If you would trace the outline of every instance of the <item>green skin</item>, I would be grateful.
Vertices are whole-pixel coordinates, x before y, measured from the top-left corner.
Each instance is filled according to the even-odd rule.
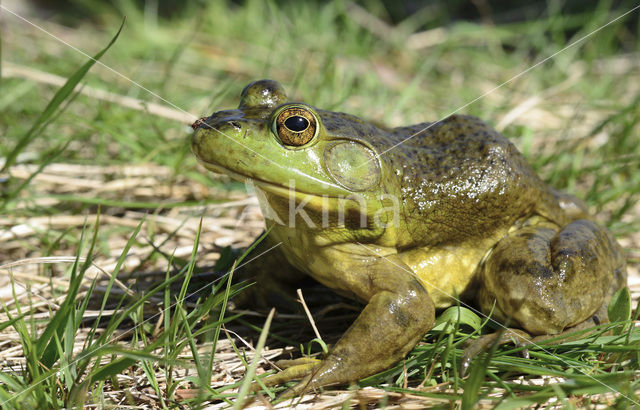
[[[240,179],[250,179],[257,185],[270,233],[253,253],[260,253],[281,242],[278,247],[262,256],[253,293],[246,297],[265,307],[283,300],[281,294],[305,274],[340,293],[367,303],[365,308],[323,361],[294,361],[286,370],[270,378],[268,385],[301,378],[285,395],[292,396],[324,385],[350,383],[386,369],[404,357],[433,326],[436,309],[456,304],[454,295],[474,304],[484,313],[522,329],[530,335],[545,335],[606,321],[606,307],[612,295],[626,284],[625,260],[621,248],[609,231],[593,222],[580,201],[545,185],[508,140],[477,118],[455,115],[437,123],[425,123],[391,129],[381,127],[347,114],[325,111],[288,100],[282,87],[274,81],[264,80],[249,84],[243,91],[238,109],[217,112],[197,124],[191,143],[192,152],[206,168]],[[303,145],[290,145],[275,124],[277,115],[292,106],[312,113],[318,131]],[[304,211],[291,213],[292,205]]]

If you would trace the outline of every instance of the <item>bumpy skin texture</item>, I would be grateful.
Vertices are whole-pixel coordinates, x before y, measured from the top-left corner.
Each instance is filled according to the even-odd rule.
[[[198,123],[191,142],[192,151],[205,168],[254,181],[270,233],[255,255],[280,242],[281,246],[263,256],[264,265],[276,270],[259,272],[252,297],[265,305],[282,299],[273,279],[283,280],[289,287],[304,273],[338,292],[366,303],[366,307],[324,360],[294,365],[269,381],[270,385],[293,379],[303,379],[286,394],[290,396],[325,385],[352,382],[387,368],[405,356],[433,325],[435,310],[455,303],[454,294],[475,303],[487,314],[495,306],[494,315],[534,335],[557,333],[590,320],[596,312],[603,312],[614,292],[626,285],[626,268],[621,248],[607,230],[593,222],[580,201],[546,186],[509,141],[475,117],[454,115],[442,121],[389,129],[374,125],[348,114],[325,111],[300,103],[291,103],[279,83],[265,79],[246,86],[238,109],[217,112]],[[288,118],[302,109],[312,125],[299,118]],[[300,130],[307,124],[306,134],[280,134]]]

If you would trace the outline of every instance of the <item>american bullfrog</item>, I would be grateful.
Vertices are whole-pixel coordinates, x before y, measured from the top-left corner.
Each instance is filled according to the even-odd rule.
[[[323,361],[297,361],[276,380],[302,379],[288,392],[290,396],[325,385],[353,382],[387,368],[404,357],[433,326],[436,310],[456,303],[456,297],[474,304],[479,310],[526,332],[528,336],[545,335],[606,321],[606,307],[613,294],[626,285],[626,267],[622,249],[608,230],[596,224],[578,199],[547,186],[535,173],[512,143],[478,118],[456,114],[441,121],[393,128],[376,125],[349,114],[321,110],[305,103],[289,101],[281,84],[265,79],[248,84],[242,92],[238,109],[219,111],[194,123],[191,150],[206,169],[254,182],[269,231],[265,240],[253,251],[257,255],[269,249],[261,258],[252,297],[264,304],[277,303],[281,292],[306,274],[339,293],[367,304]]]

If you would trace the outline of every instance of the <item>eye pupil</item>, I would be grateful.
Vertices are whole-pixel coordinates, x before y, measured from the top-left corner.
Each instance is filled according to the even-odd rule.
[[[300,147],[312,141],[318,130],[318,121],[314,114],[307,107],[292,105],[294,106],[288,106],[276,112],[276,116],[272,124],[272,131],[279,139],[284,146],[291,147]]]
[[[290,130],[294,132],[301,132],[308,128],[309,122],[305,117],[295,115],[290,117],[284,121],[284,125]]]

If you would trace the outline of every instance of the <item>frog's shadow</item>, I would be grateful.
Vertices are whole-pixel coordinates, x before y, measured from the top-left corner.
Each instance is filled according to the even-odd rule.
[[[296,342],[305,346],[317,337],[313,326],[317,328],[321,339],[328,344],[333,344],[340,338],[362,310],[364,305],[350,299],[337,294],[332,290],[309,277],[299,284],[304,301],[310,313],[306,314],[303,305],[295,292],[289,294],[291,303],[274,306],[275,312],[267,342],[270,347],[283,347],[291,343],[282,342],[286,339]],[[265,307],[257,307],[250,304],[236,308],[231,298],[227,315],[242,314],[240,320],[235,320],[224,325],[227,329],[232,330],[239,336],[255,345],[269,312]],[[220,277],[213,273],[207,277],[206,273],[197,279],[203,280],[203,284],[210,283],[213,275],[215,280]],[[320,344],[310,344],[311,350],[316,351],[320,350]],[[195,288],[199,288],[199,284],[195,284]],[[249,286],[258,286],[254,283]],[[248,291],[248,288],[240,292]]]
[[[355,319],[364,306],[350,299],[340,296],[330,289],[308,277],[300,286],[306,304],[311,315],[306,315],[301,303],[296,302],[298,308],[294,311],[281,307],[277,307],[267,342],[270,347],[285,347],[285,339],[301,343],[304,347],[316,337],[311,321],[315,324],[323,341],[328,344],[335,343]],[[110,289],[106,300],[105,311],[119,308],[123,311],[152,290],[157,290],[143,305],[144,321],[153,325],[161,324],[163,317],[167,315],[174,317],[177,300],[183,290],[184,270],[174,266],[167,275],[167,270],[135,270],[127,275],[119,275],[118,282],[109,289],[107,279],[100,280],[89,297],[88,308],[94,310],[100,310],[105,297],[105,290]],[[211,288],[218,285],[217,293],[225,291],[227,270],[219,270],[220,263],[213,266],[198,266],[189,282],[184,299],[180,305],[189,313],[206,299],[215,295]],[[224,327],[255,346],[260,333],[268,313],[264,309],[251,306],[233,309],[233,299],[231,299],[225,316],[240,314],[238,318],[225,323]],[[170,306],[164,307],[165,296],[161,285],[168,277],[173,280],[169,287]],[[127,333],[140,324],[125,318],[118,328]],[[107,326],[112,317],[105,314],[99,320],[99,327]],[[93,326],[95,322],[95,316],[85,318],[84,325]],[[211,317],[218,317],[220,304],[211,310]],[[320,345],[311,343],[312,351],[320,350]],[[299,297],[293,293],[290,300],[295,301]]]
[[[246,302],[237,309],[230,310],[229,314],[242,313],[242,319],[224,325],[229,329],[233,329],[241,337],[256,342],[260,332],[255,330],[263,327],[269,310],[272,306],[276,311],[271,327],[269,342],[271,346],[286,338],[295,342],[305,343],[317,337],[313,329],[313,324],[317,328],[323,341],[330,344],[338,340],[365,306],[338,294],[310,277],[307,277],[295,287],[301,289],[302,295],[310,313],[306,314],[295,290],[291,289],[284,295],[279,295],[265,304],[257,304],[252,301]],[[223,285],[218,285],[218,292],[225,289],[227,275],[236,261],[240,271],[234,272],[233,284],[241,281],[243,265],[251,262],[250,255],[243,259],[239,259],[247,250],[228,247],[219,250],[220,257],[213,266],[199,268],[192,281],[192,287],[196,292],[188,291],[193,303],[203,289],[211,293],[211,284],[225,282]],[[250,286],[260,286],[250,279],[244,282],[249,288],[240,292],[250,292]],[[234,307],[234,298],[227,307]]]

